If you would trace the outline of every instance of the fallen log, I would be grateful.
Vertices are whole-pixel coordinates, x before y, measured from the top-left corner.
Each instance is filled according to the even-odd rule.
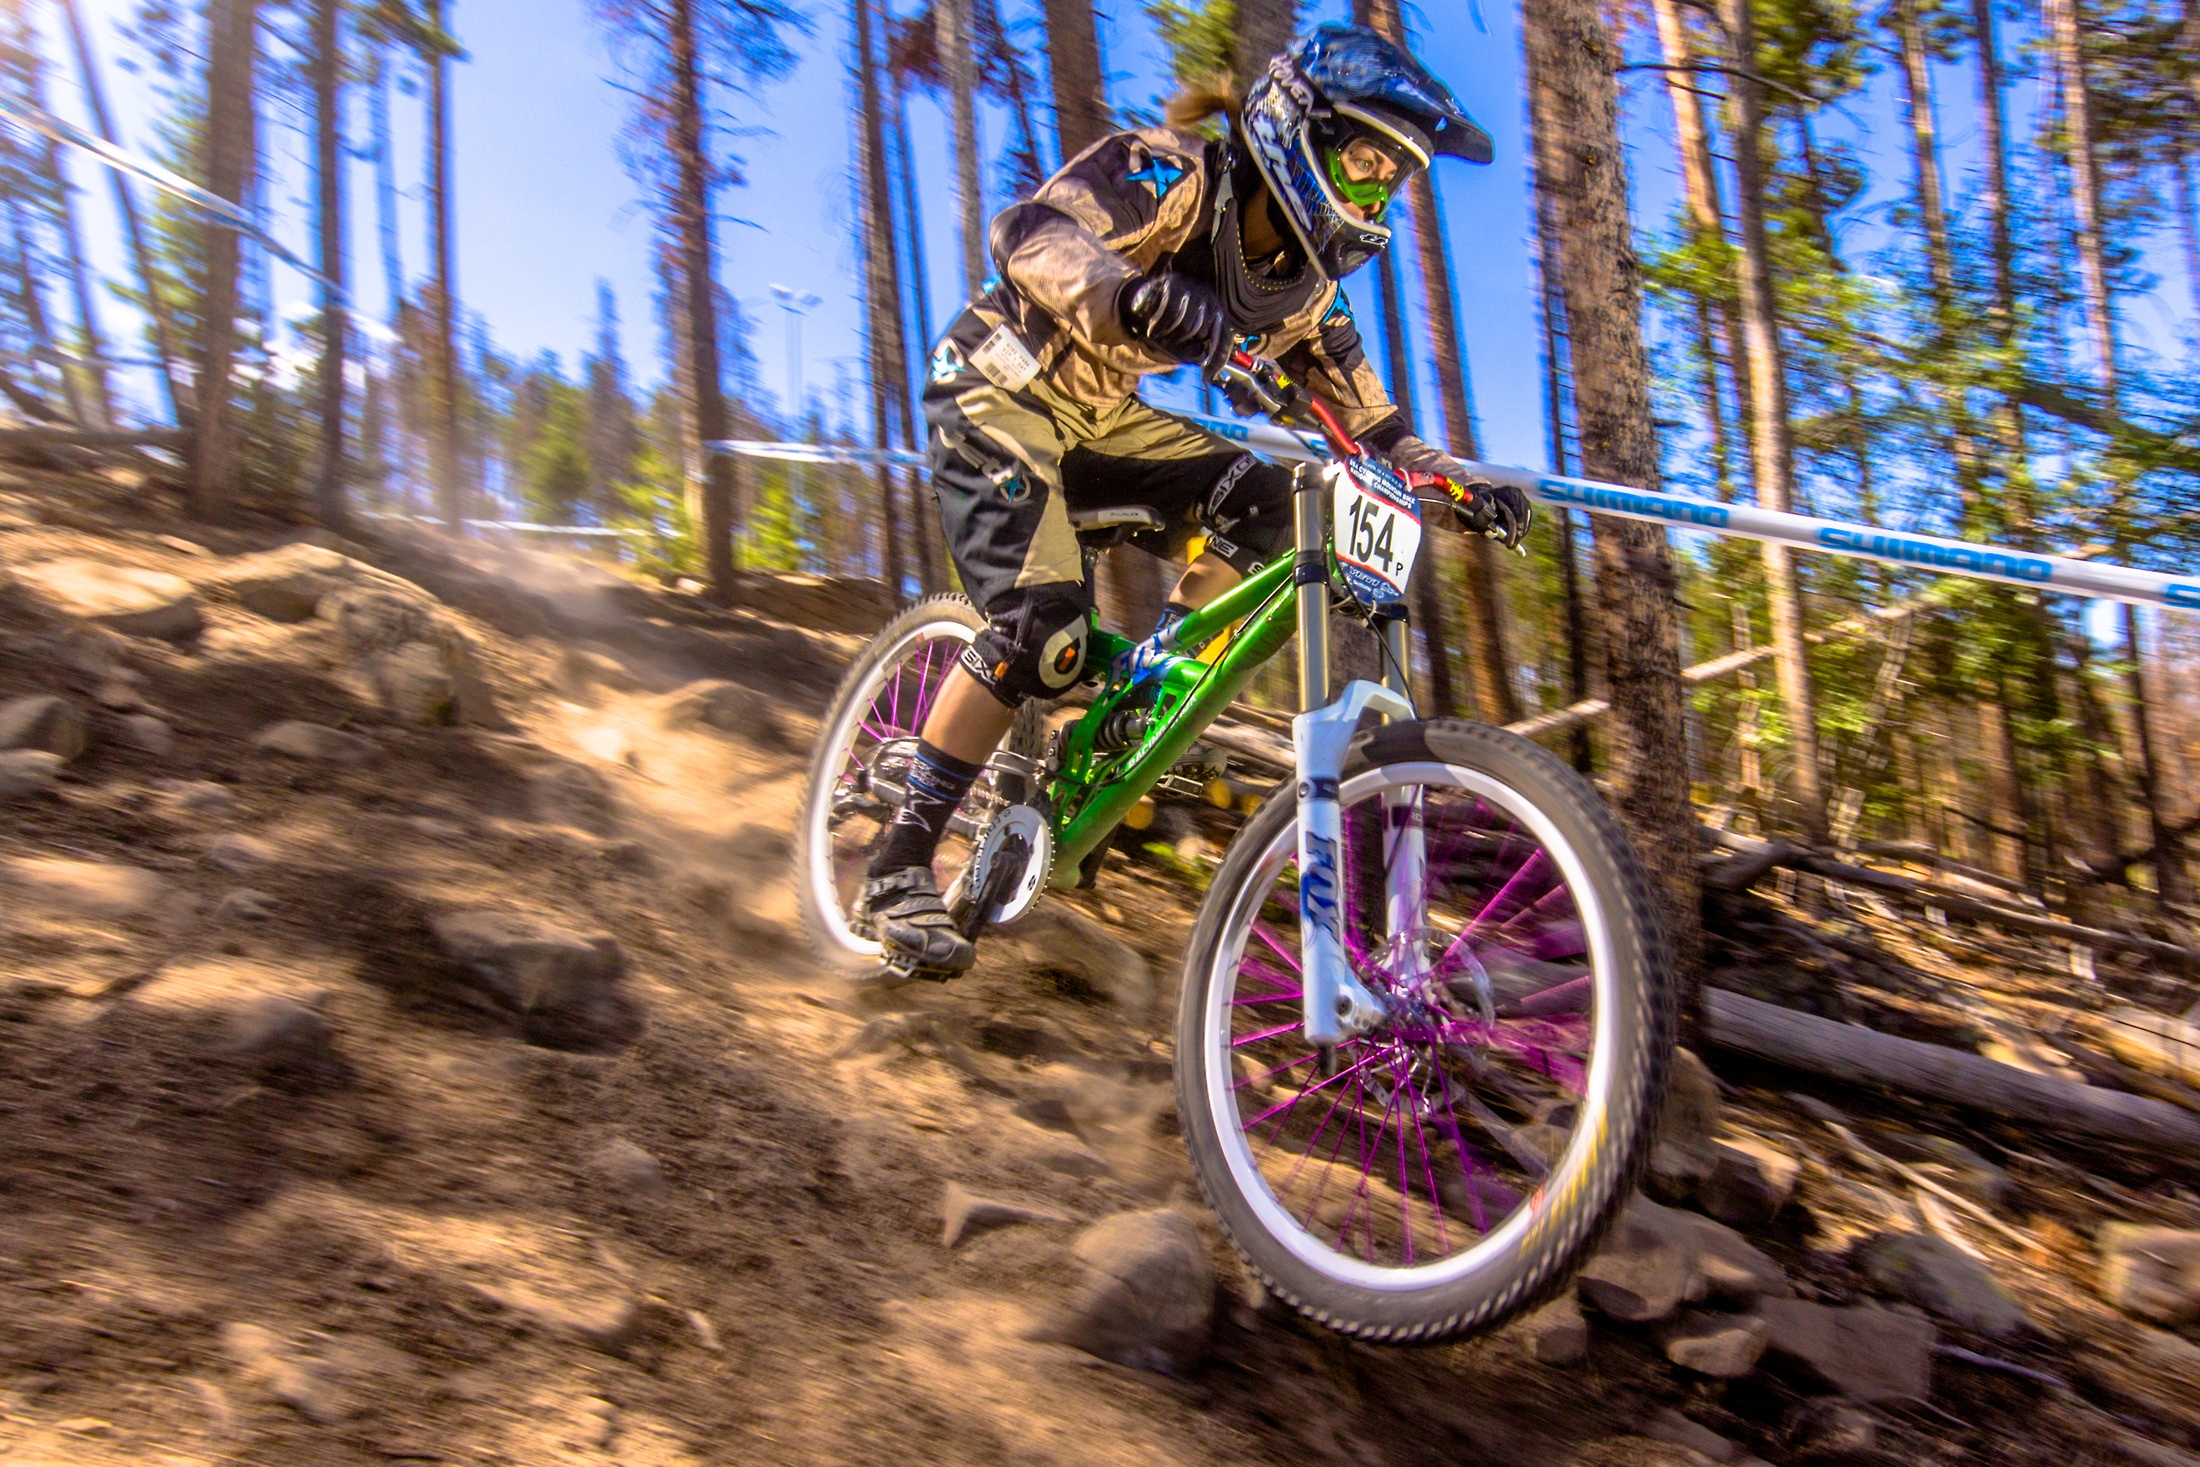
[[[186,440],[185,433],[174,429],[94,430],[47,426],[0,428],[0,448],[79,448],[96,449],[153,447],[170,448],[182,446]]]
[[[2200,1159],[2200,1115],[2158,1100],[2041,1076],[1971,1054],[1790,1010],[1725,990],[1706,988],[1703,994],[1703,1035],[1711,1045],[1785,1067],[1849,1083],[1869,1083],[2072,1136],[2145,1148]]]
[[[2200,952],[2157,939],[2119,931],[2082,926],[2038,914],[2010,909],[1942,886],[1831,859],[1803,849],[1789,848],[1785,855],[1764,867],[1784,866],[1847,885],[1864,888],[2018,932],[2048,937],[2090,948],[2135,952],[2173,962],[2189,969],[2200,969]],[[1738,853],[1736,861],[1759,855],[1771,844],[1729,832],[1707,832],[1707,840]],[[1711,867],[1704,878],[1708,884],[1719,880],[1731,863]]]

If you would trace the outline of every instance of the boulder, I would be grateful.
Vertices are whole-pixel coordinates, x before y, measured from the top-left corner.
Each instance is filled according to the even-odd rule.
[[[661,1164],[654,1155],[626,1137],[615,1137],[593,1151],[587,1159],[588,1169],[611,1189],[619,1200],[631,1198],[652,1201],[665,1197],[669,1189]]]
[[[275,862],[279,854],[276,848],[266,840],[239,832],[228,832],[219,836],[210,843],[207,850],[208,859],[217,867],[233,875],[243,875],[254,872]]]
[[[2098,1236],[2100,1290],[2106,1299],[2124,1312],[2154,1323],[2174,1327],[2200,1320],[2200,1231],[2110,1223],[2103,1226]]]
[[[189,582],[168,573],[84,559],[71,559],[38,563],[17,569],[17,578],[61,614],[129,635],[180,641],[196,636],[203,622],[199,601]]]
[[[1705,1211],[1720,1221],[1740,1228],[1760,1227],[1770,1223],[1792,1198],[1800,1173],[1800,1161],[1768,1143],[1751,1138],[1715,1141],[1712,1171],[1698,1188],[1698,1197]]]
[[[311,544],[300,543],[233,559],[199,582],[210,591],[228,595],[256,614],[280,622],[300,622],[313,617],[323,597],[338,587],[359,578],[356,572],[370,570],[336,551]]]
[[[285,721],[261,730],[253,739],[254,746],[262,750],[308,761],[350,765],[362,764],[375,753],[375,746],[363,738],[322,725],[301,721]]]
[[[59,756],[49,752],[34,750],[0,751],[0,801],[25,799],[47,792],[55,783],[64,762]]]
[[[1152,972],[1144,957],[1095,921],[1061,902],[1041,899],[1008,930],[1031,965],[1062,975],[1089,994],[1112,1001],[1128,1011],[1141,1012],[1153,1003],[1156,989]]]
[[[1581,1299],[1617,1321],[1641,1323],[1666,1319],[1682,1304],[1715,1297],[1743,1303],[1762,1297],[1783,1297],[1793,1293],[1777,1264],[1730,1229],[1706,1217],[1659,1205],[1637,1194],[1629,1203],[1604,1245],[1578,1275],[1577,1286]]]
[[[1578,1363],[1586,1357],[1589,1335],[1588,1326],[1572,1291],[1556,1297],[1518,1320],[1511,1328],[1526,1355],[1537,1363],[1549,1366],[1565,1366]]]
[[[43,908],[73,918],[125,919],[146,916],[162,904],[172,891],[167,881],[150,870],[119,863],[52,857],[19,856],[0,858],[0,891],[7,892],[10,905]]]
[[[1719,1379],[1738,1379],[1754,1370],[1768,1343],[1770,1326],[1757,1314],[1714,1314],[1690,1310],[1662,1334],[1663,1351],[1671,1363],[1701,1375]]]
[[[560,686],[569,693],[584,694],[595,688],[630,693],[640,691],[643,686],[640,679],[621,661],[605,653],[584,647],[567,647],[562,654],[559,678]]]
[[[58,756],[65,763],[84,753],[89,735],[83,714],[67,699],[56,695],[30,695],[0,701],[0,750],[41,750]]]
[[[214,781],[192,780],[169,783],[162,786],[162,802],[172,812],[179,815],[211,819],[227,817],[236,813],[239,801],[235,792],[229,785]]]
[[[410,642],[388,651],[371,655],[369,662],[370,674],[384,710],[400,722],[419,727],[436,727],[452,722],[456,707],[456,689],[441,648],[426,642]]]
[[[1038,1336],[1123,1365],[1168,1374],[1180,1373],[1196,1363],[1206,1348],[1212,1322],[1215,1276],[1208,1250],[1196,1228],[1181,1215],[1166,1210],[1116,1214],[1095,1224],[1079,1236],[1073,1250],[1086,1272],[1070,1306]]]
[[[1720,1122],[1721,1103],[1716,1081],[1702,1061],[1687,1048],[1677,1048],[1673,1059],[1645,1188],[1661,1202],[1687,1203],[1713,1174],[1717,1158],[1715,1144]]]
[[[1866,1240],[1852,1253],[1852,1265],[1880,1291],[1964,1328],[1995,1338],[2006,1338],[2022,1330],[2027,1322],[2023,1311],[1982,1263],[1941,1237],[1928,1233],[1886,1232]]]
[[[501,910],[463,909],[443,913],[429,920],[430,930],[447,957],[477,981],[491,998],[522,1017],[531,1033],[549,1042],[581,1047],[622,1044],[639,1030],[639,1017],[620,988],[625,959],[617,941],[608,935],[582,936],[538,916]]]
[[[1798,1300],[1767,1298],[1756,1307],[1769,1329],[1767,1356],[1788,1363],[1854,1401],[1870,1404],[1882,1401],[1925,1401],[1930,1395],[1933,1352],[1937,1334],[1931,1322],[1915,1311],[1872,1306],[1838,1307]]]
[[[941,1246],[952,1249],[965,1239],[983,1231],[1026,1222],[1066,1223],[1072,1220],[1059,1211],[1040,1204],[987,1197],[972,1193],[958,1183],[948,1182],[943,1193]]]

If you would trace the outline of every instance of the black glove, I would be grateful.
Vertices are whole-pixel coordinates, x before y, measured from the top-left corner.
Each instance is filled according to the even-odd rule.
[[[1166,273],[1138,277],[1126,283],[1118,297],[1118,314],[1129,336],[1180,362],[1204,365],[1218,360],[1228,341],[1227,313],[1212,288],[1187,276]]]
[[[1305,390],[1270,364],[1260,371],[1258,386],[1235,374],[1227,374],[1220,385],[1233,411],[1239,417],[1266,416],[1281,426],[1295,426],[1307,420]]]
[[[1454,514],[1462,531],[1500,541],[1509,549],[1519,549],[1532,525],[1533,515],[1531,501],[1516,487],[1475,479],[1455,480]]]

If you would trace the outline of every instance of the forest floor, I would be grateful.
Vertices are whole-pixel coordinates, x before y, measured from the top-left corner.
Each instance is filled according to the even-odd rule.
[[[1660,1195],[1707,1207],[1710,1161],[1755,1156],[1759,1202],[1721,1203],[1794,1298],[1929,1346],[1907,1389],[1858,1385],[1879,1361],[1807,1360],[1786,1340],[1727,1380],[1673,1364],[1677,1303],[1626,1322],[1612,1305],[1431,1349],[1363,1347],[1285,1316],[1241,1272],[1198,1197],[1175,1133],[1168,1039],[1176,971],[1198,898],[1176,862],[1111,857],[1098,886],[985,948],[960,982],[866,993],[810,960],[792,914],[789,829],[813,725],[859,637],[623,582],[597,567],[367,527],[344,569],[239,580],[239,559],[302,538],[294,526],[207,529],[153,510],[131,484],[24,472],[0,479],[0,731],[63,760],[0,756],[0,1080],[0,1459],[10,1463],[1497,1463],[2188,1463],[2200,1442],[2200,1346],[2104,1303],[2095,1243],[2110,1221],[2200,1229],[2189,1166],[1750,1066],[1720,1055],[1672,1130]],[[1904,1033],[2022,1038],[2082,986],[2052,954],[1977,931],[1916,937],[1868,912],[1830,919],[1799,889],[1729,902],[1716,951],[1726,985],[1816,1007],[1910,1014]],[[1079,1229],[1110,1215],[1173,1210],[1199,1231],[1216,1279],[1204,1345],[1172,1375],[1130,1368],[1045,1339],[1080,1296]],[[1867,1239],[1946,1234],[2011,1307],[1939,1299],[1928,1288],[1868,1260]],[[195,635],[178,630],[173,582],[144,577],[104,611],[44,569],[71,560],[161,573],[195,587]],[[1828,1102],[1876,1149],[1910,1156],[2001,1224],[1892,1184],[1826,1126]],[[943,1243],[948,1184],[1030,1215]],[[1839,952],[1798,934],[1870,926],[1902,962],[1837,973]],[[759,603],[830,624],[834,599],[794,581]],[[2194,996],[2137,969],[2101,975],[2159,1009]],[[505,981],[483,980],[482,943],[524,953]],[[1914,992],[1915,971],[1965,996]]]

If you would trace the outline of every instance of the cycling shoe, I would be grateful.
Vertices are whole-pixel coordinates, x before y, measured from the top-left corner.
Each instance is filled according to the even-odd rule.
[[[953,975],[970,969],[975,959],[975,945],[957,929],[942,899],[929,866],[906,867],[865,881],[859,918],[881,944],[886,965],[934,975]]]

